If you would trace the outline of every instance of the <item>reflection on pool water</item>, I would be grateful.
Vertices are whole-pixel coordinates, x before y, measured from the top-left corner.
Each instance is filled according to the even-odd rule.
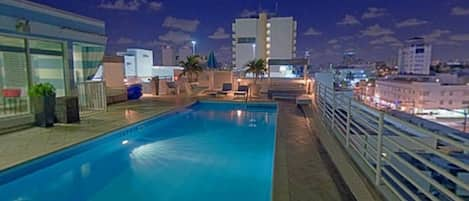
[[[198,103],[182,111],[156,118],[130,128],[119,131],[90,143],[77,146],[41,160],[38,164],[28,164],[0,174],[0,200],[36,200],[43,201],[68,200],[72,201],[93,200],[191,200],[198,201],[225,200],[266,201],[271,199],[276,118],[276,105],[264,105],[260,106],[240,104],[216,103]]]

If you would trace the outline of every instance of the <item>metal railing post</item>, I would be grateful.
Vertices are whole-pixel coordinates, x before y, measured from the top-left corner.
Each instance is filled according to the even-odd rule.
[[[379,114],[378,131],[377,135],[378,135],[377,143],[376,164],[376,172],[375,185],[380,185],[381,181],[382,155],[382,140],[384,128],[384,112],[380,112]]]
[[[336,119],[335,121],[336,111],[337,106],[336,95],[335,90],[332,90],[332,97],[333,95],[332,99],[333,98],[332,102],[333,100],[332,113],[332,124],[331,129],[333,130],[335,127],[335,123]]]
[[[346,124],[347,122],[346,129],[346,147],[348,148],[350,143],[351,121],[351,103],[352,99],[350,98],[348,98],[348,102],[347,115],[347,120]]]

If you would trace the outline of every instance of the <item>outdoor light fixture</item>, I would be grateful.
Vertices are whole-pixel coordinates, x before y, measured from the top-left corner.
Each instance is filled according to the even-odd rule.
[[[128,144],[129,141],[127,140],[126,140],[122,141],[122,143],[123,145]]]
[[[196,46],[197,42],[193,40],[192,42],[191,40],[192,46],[192,54],[195,55],[196,50]]]

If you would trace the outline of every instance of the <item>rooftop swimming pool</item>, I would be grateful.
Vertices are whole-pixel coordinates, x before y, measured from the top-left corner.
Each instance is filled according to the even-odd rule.
[[[183,201],[187,200],[196,201],[240,201],[271,201],[272,193],[273,171],[277,109],[276,104],[248,104],[199,102],[188,107],[153,118],[113,132],[101,137],[46,156],[0,173],[0,201],[9,201],[31,200],[38,201],[129,201],[161,201],[172,200]]]

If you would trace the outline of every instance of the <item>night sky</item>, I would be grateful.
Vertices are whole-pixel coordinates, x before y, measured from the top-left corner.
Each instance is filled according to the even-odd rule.
[[[192,38],[198,42],[198,52],[205,55],[211,50],[215,51],[218,60],[229,61],[231,57],[231,24],[236,17],[254,14],[260,10],[274,12],[277,3],[279,16],[292,16],[298,21],[297,55],[302,56],[305,50],[311,50],[312,62],[316,64],[338,63],[344,51],[355,50],[358,57],[368,60],[388,60],[397,56],[397,49],[405,39],[415,36],[425,36],[433,45],[433,59],[462,59],[469,60],[469,1],[465,0],[304,0],[265,0],[261,1],[251,0],[34,0],[32,1],[106,21],[108,41],[107,53],[111,54],[129,47],[137,47],[158,50],[161,45],[168,44],[180,46],[188,43]]]

